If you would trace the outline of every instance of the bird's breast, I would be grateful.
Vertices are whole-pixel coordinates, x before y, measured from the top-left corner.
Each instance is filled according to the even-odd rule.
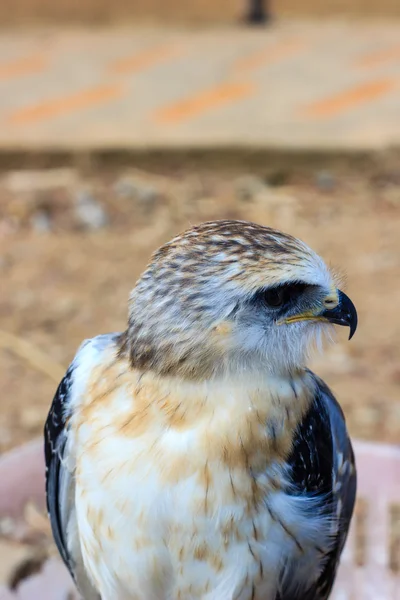
[[[282,558],[285,553],[298,551],[299,523],[297,517],[300,508],[283,490],[286,454],[290,451],[292,439],[290,420],[299,417],[285,410],[286,420],[276,404],[265,401],[261,390],[255,389],[239,401],[238,391],[222,385],[217,389],[202,385],[182,386],[144,376],[134,378],[119,365],[117,372],[97,375],[99,386],[94,384],[82,407],[81,416],[72,425],[75,437],[76,457],[76,507],[79,533],[85,566],[103,598],[183,598],[235,598],[241,600],[273,597]],[[303,398],[297,389],[297,400]]]

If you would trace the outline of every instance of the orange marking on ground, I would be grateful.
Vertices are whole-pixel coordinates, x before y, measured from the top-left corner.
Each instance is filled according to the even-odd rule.
[[[155,120],[162,123],[172,123],[181,121],[195,117],[207,111],[223,105],[231,103],[254,94],[255,88],[254,83],[226,83],[210,89],[202,91],[197,95],[177,102],[171,105],[158,110],[155,114]]]
[[[47,66],[48,63],[44,56],[32,56],[30,57],[21,58],[6,62],[0,62],[0,80],[4,80],[37,73],[42,72]]]
[[[109,65],[109,71],[115,74],[126,74],[145,70],[160,63],[165,62],[181,54],[182,49],[175,45],[173,46],[169,45],[169,46],[164,45],[148,49],[130,57],[119,59]]]
[[[360,85],[320,101],[314,102],[307,107],[302,112],[311,117],[330,117],[368,102],[373,101],[381,97],[386,95],[398,86],[398,82],[390,79],[384,79]]]
[[[305,44],[303,42],[296,40],[283,42],[255,52],[239,59],[233,64],[233,69],[239,71],[247,71],[271,64],[273,64],[296,55],[305,48]]]
[[[103,85],[97,87],[86,89],[71,95],[51,100],[46,101],[12,112],[7,118],[8,124],[18,125],[31,123],[67,114],[79,110],[91,107],[99,104],[108,102],[122,96],[123,90],[122,85]]]
[[[370,53],[358,59],[356,65],[367,68],[372,67],[396,60],[400,59],[400,46],[399,45],[388,48],[372,53]]]

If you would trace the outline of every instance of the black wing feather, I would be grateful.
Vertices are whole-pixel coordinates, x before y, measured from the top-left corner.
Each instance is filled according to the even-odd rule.
[[[340,558],[346,539],[354,507],[356,491],[356,471],[353,450],[348,436],[343,412],[329,388],[321,379],[312,374],[316,384],[316,394],[313,402],[297,430],[291,455],[288,460],[291,471],[291,482],[294,487],[292,493],[299,494],[308,493],[320,498],[323,510],[335,516],[339,500],[342,506],[336,537],[333,546],[326,559],[324,568],[316,583],[307,592],[302,591],[300,596],[293,597],[293,592],[288,593],[283,590],[276,600],[327,600],[333,587]]]
[[[46,473],[46,494],[47,508],[51,524],[54,539],[61,556],[73,578],[74,576],[72,559],[69,554],[65,537],[65,530],[60,510],[61,504],[60,499],[61,481],[63,465],[62,464],[67,437],[66,429],[68,417],[68,407],[74,367],[71,365],[57,388],[44,428],[44,442]]]
[[[314,595],[310,595],[308,599],[315,598],[327,600],[333,588],[341,555],[346,541],[355,503],[357,483],[357,478],[354,452],[347,431],[343,411],[329,388],[322,380],[314,375],[315,380],[318,386],[318,393],[323,404],[329,407],[329,411],[333,448],[333,473],[332,508],[336,510],[339,499],[342,507],[340,513],[338,531],[333,547],[329,554],[328,560],[314,590]],[[334,489],[338,482],[338,490]],[[340,461],[339,456],[343,457]]]

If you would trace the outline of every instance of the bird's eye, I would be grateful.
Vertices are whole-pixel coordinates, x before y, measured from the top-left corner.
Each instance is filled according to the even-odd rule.
[[[278,285],[267,289],[263,289],[258,292],[257,297],[261,297],[264,304],[268,307],[277,309],[298,301],[299,298],[305,293],[308,288],[310,289],[314,286],[300,282],[290,282],[290,283]]]
[[[283,305],[286,300],[285,288],[281,287],[275,287],[277,288],[272,288],[265,291],[264,295],[264,299],[267,305],[274,308],[277,308]]]

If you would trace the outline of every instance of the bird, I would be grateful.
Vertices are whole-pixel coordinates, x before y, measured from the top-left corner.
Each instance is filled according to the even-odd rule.
[[[335,277],[322,258],[301,240],[269,227],[245,221],[225,220],[197,224],[156,250],[130,294],[126,331],[99,335],[82,344],[57,389],[44,428],[47,506],[55,543],[84,600],[326,600],[331,592],[352,516],[356,493],[356,465],[344,415],[330,388],[307,367],[312,353],[333,338],[334,324],[349,327],[351,339],[357,328],[357,310],[348,296],[336,287]]]

